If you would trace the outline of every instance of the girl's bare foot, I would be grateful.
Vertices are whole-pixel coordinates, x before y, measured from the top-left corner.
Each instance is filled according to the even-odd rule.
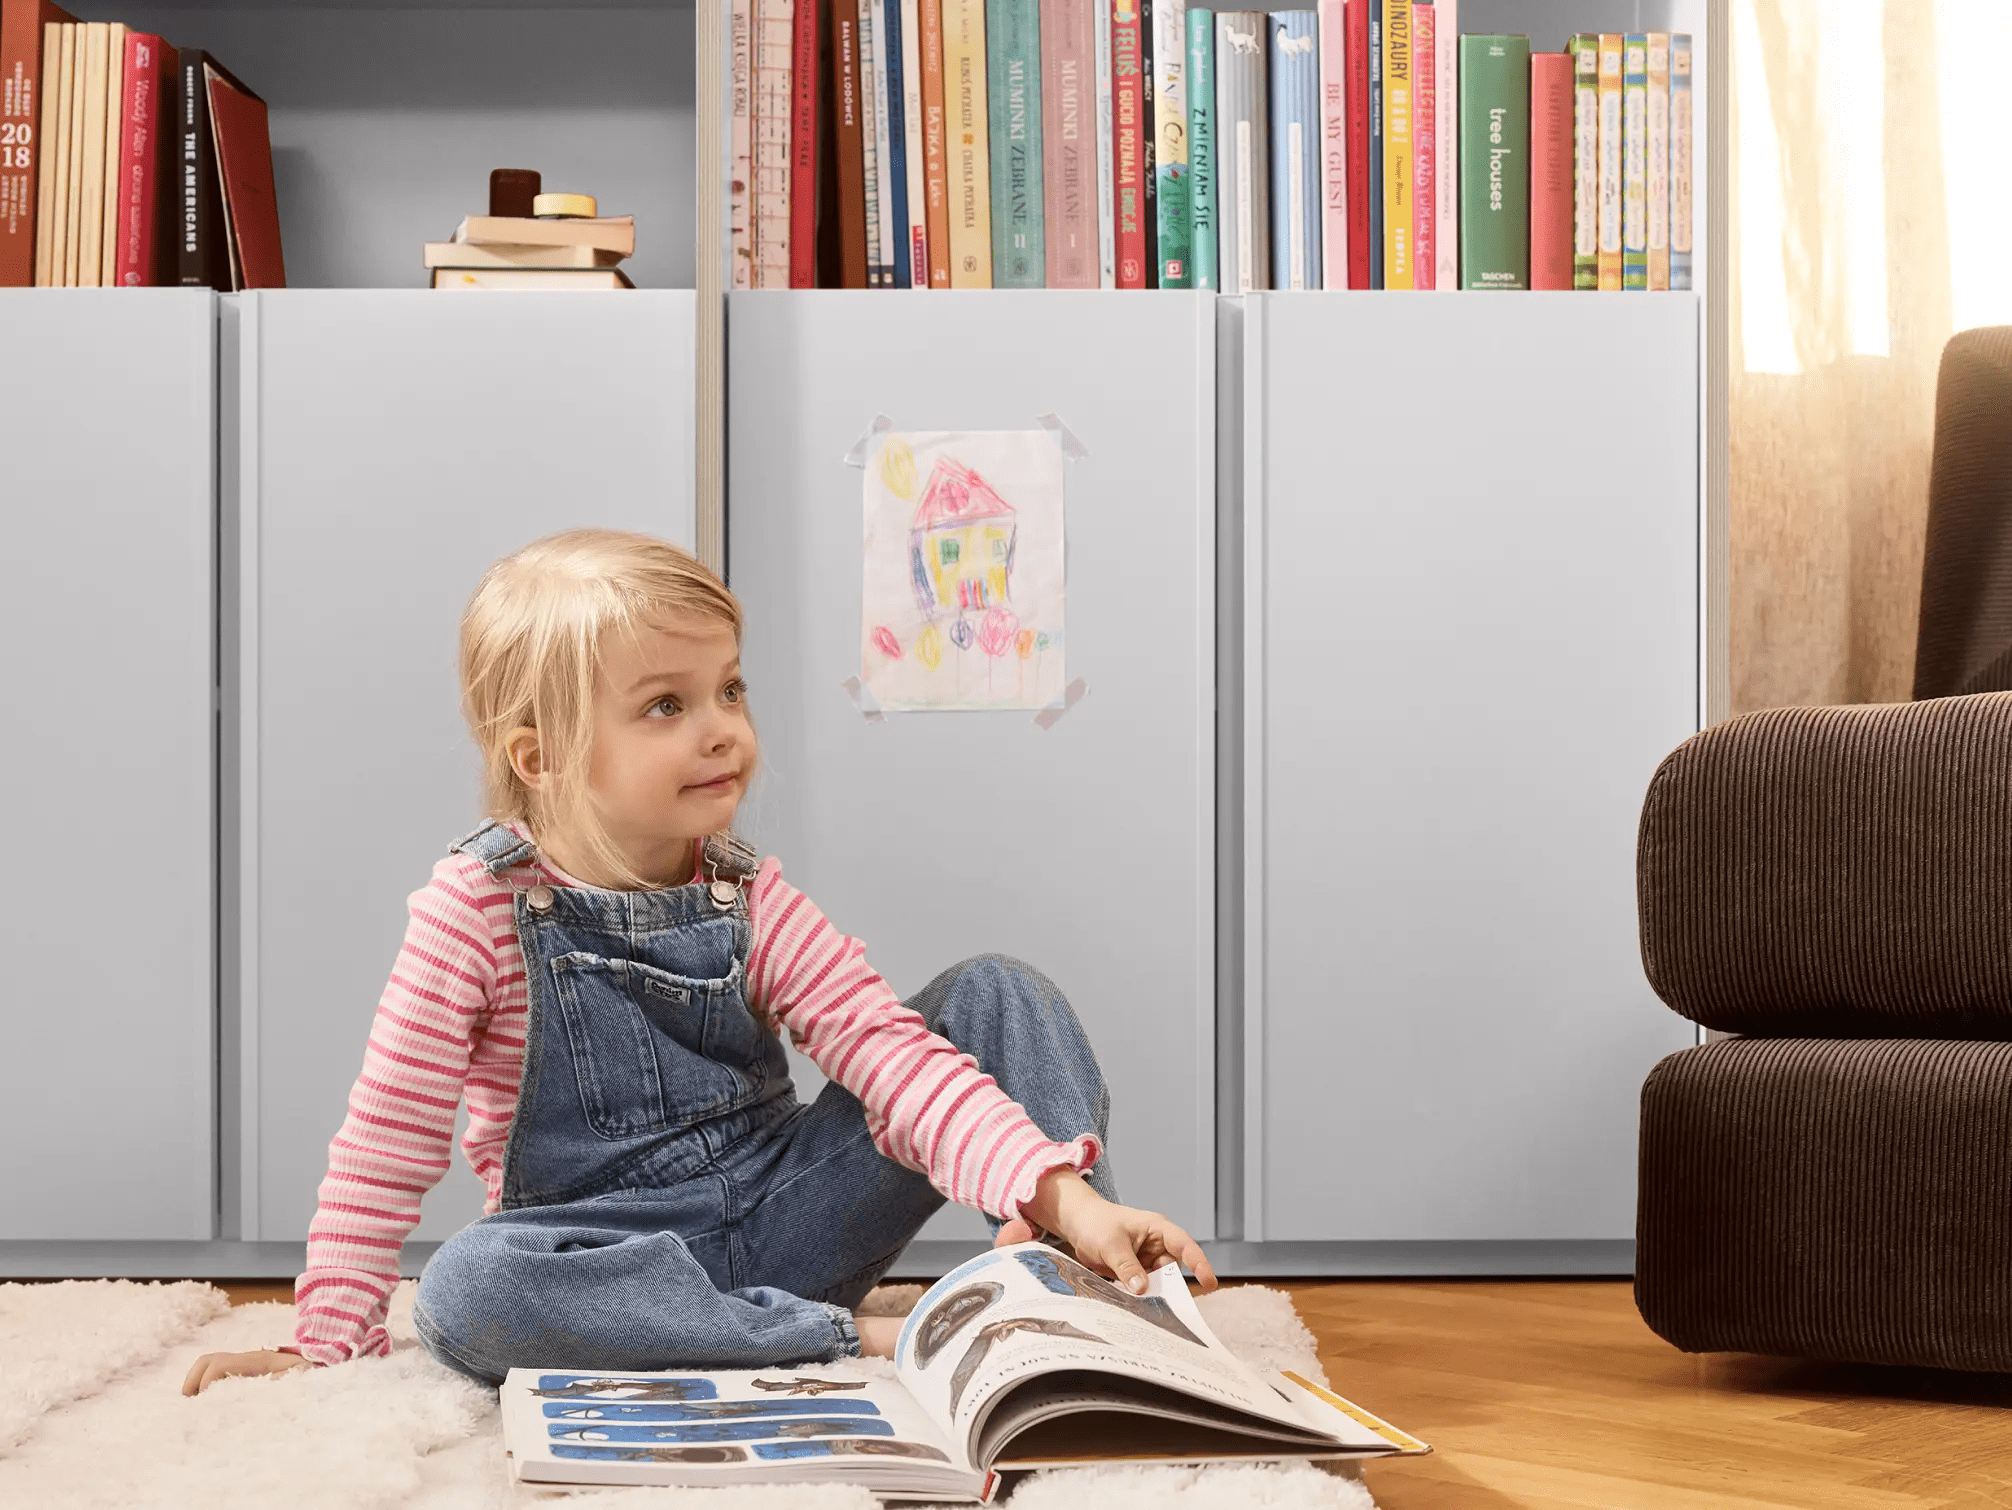
[[[860,1341],[862,1356],[892,1358],[906,1318],[887,1316],[854,1316],[854,1322]]]

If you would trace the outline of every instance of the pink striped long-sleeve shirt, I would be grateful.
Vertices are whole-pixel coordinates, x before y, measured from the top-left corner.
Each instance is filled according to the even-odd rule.
[[[512,886],[459,852],[438,861],[427,884],[408,898],[409,926],[377,1011],[344,1122],[334,1138],[296,1294],[298,1351],[318,1364],[389,1351],[384,1318],[403,1242],[419,1218],[421,1198],[449,1168],[456,1108],[464,1094],[470,1111],[462,1151],[487,1188],[486,1212],[498,1210],[504,1152],[518,1095],[528,1016],[526,973],[515,922]],[[767,859],[749,887],[752,939],[747,975],[751,1005],[772,1015],[821,1069],[862,1101],[874,1145],[886,1156],[923,1173],[949,1198],[999,1216],[1018,1215],[1042,1174],[1055,1167],[1087,1168],[1101,1153],[1094,1135],[1054,1144],[972,1059],[926,1027],[866,962],[862,943],[840,933],[810,900],[783,880],[776,860]],[[539,856],[510,872],[516,886],[579,884]]]

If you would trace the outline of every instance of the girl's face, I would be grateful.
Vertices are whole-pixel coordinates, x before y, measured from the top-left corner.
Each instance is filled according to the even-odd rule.
[[[737,645],[730,625],[715,619],[685,615],[639,631],[633,644],[619,635],[607,643],[596,700],[594,745],[588,780],[606,830],[642,876],[660,885],[689,878],[693,841],[728,827],[752,775],[758,748],[747,711]]]

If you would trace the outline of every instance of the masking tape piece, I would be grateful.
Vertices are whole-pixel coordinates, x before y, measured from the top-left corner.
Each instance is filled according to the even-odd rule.
[[[1078,677],[1068,684],[1058,702],[1050,705],[1036,714],[1033,721],[1040,728],[1044,730],[1051,728],[1088,693],[1084,678]]]
[[[1056,437],[1065,456],[1073,460],[1086,459],[1090,454],[1089,450],[1055,413],[1049,413],[1037,417],[1036,423]]]
[[[877,413],[866,429],[843,458],[843,464],[850,466],[864,468],[878,438],[891,430],[893,422],[885,413]]]
[[[877,723],[885,721],[885,715],[873,694],[857,676],[845,678],[842,685],[866,722]]]

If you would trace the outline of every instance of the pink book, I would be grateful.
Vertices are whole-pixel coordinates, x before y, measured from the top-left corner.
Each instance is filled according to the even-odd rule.
[[[1322,262],[1321,288],[1342,290],[1348,287],[1349,226],[1347,165],[1346,34],[1343,0],[1319,0],[1316,19],[1320,50],[1319,73],[1322,125],[1322,166],[1323,212],[1321,232]]]
[[[1529,237],[1531,290],[1572,289],[1574,266],[1574,135],[1573,58],[1567,53],[1531,53],[1529,154],[1530,174]]]
[[[158,282],[155,269],[156,209],[161,180],[163,86],[172,76],[173,66],[161,37],[131,30],[125,36],[124,95],[121,106],[116,204],[117,208],[115,287],[152,286]]]
[[[1046,287],[1094,288],[1100,285],[1097,158],[1096,153],[1095,0],[1040,0],[1039,13]]]
[[[1435,50],[1436,16],[1434,5],[1422,1],[1414,6],[1412,18],[1412,108],[1414,213],[1413,290],[1430,290],[1436,287],[1436,248],[1435,213],[1437,197],[1436,68]]]

